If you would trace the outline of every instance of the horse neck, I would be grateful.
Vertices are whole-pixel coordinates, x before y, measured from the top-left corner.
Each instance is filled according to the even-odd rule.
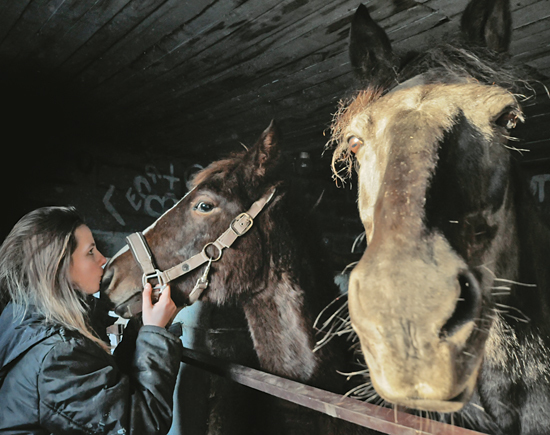
[[[278,279],[270,280],[267,288],[260,292],[244,304],[244,310],[257,354],[262,368],[275,374],[301,381],[306,382],[315,376],[319,366],[318,355],[313,352],[314,343],[312,314],[308,312],[304,289],[296,283],[288,276],[284,274]]]
[[[526,314],[537,324],[547,323],[550,315],[550,269],[547,264],[550,257],[550,229],[544,220],[539,209],[535,203],[535,198],[531,195],[526,186],[519,188],[516,194],[516,224],[519,249],[519,260],[518,281],[525,284],[532,284],[528,287],[517,285],[513,289],[513,295]]]

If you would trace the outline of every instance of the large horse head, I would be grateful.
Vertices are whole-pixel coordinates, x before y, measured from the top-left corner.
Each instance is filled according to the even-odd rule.
[[[251,205],[271,191],[281,181],[275,176],[279,158],[276,127],[272,124],[250,150],[236,153],[228,158],[217,161],[196,175],[193,189],[143,233],[159,270],[166,271],[202,252],[206,245],[217,240],[225,232],[233,232],[230,228],[236,217],[250,209]],[[231,247],[222,251],[223,247],[210,246],[204,251],[209,258],[221,257],[217,262],[213,262],[208,276],[209,286],[202,294],[202,299],[219,304],[234,300],[242,295],[262,291],[268,273],[276,273],[277,268],[271,269],[265,265],[275,265],[270,255],[277,252],[279,242],[270,237],[271,215],[276,208],[280,192],[275,195],[256,218],[250,230],[237,239]],[[141,299],[143,272],[127,247],[117,253],[106,266],[103,282],[103,289],[114,305],[116,314],[127,317],[135,313]],[[189,305],[189,296],[195,284],[207,267],[206,263],[171,282],[172,296],[178,306]]]
[[[457,411],[468,401],[474,389],[495,313],[495,277],[514,280],[518,259],[512,199],[509,132],[522,117],[518,102],[511,90],[514,80],[511,74],[496,66],[497,52],[506,51],[510,38],[510,17],[506,1],[472,2],[463,15],[462,30],[470,44],[485,45],[479,50],[491,57],[486,60],[462,48],[450,46],[433,49],[399,64],[385,33],[370,17],[364,5],[359,7],[352,22],[350,48],[352,65],[368,88],[360,93],[348,107],[342,109],[333,126],[334,139],[338,144],[334,161],[350,159],[355,153],[359,187],[358,204],[368,243],[365,253],[351,274],[349,289],[349,308],[353,327],[358,334],[374,387],[385,400],[408,407],[441,412]]]

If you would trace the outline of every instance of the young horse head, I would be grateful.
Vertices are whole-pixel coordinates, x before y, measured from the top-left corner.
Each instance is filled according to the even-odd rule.
[[[173,281],[171,285],[173,299],[179,307],[188,305],[194,285],[208,268],[208,287],[202,292],[201,301],[220,305],[225,304],[242,306],[262,369],[276,374],[331,389],[338,389],[335,384],[343,380],[343,376],[337,375],[338,361],[345,361],[345,355],[331,355],[328,348],[314,353],[315,343],[314,321],[319,312],[337,296],[338,290],[332,281],[330,271],[312,261],[311,248],[318,255],[318,246],[314,249],[307,238],[308,214],[301,207],[289,208],[281,161],[276,129],[272,124],[252,148],[215,162],[195,176],[193,189],[143,233],[160,271],[166,271],[177,265],[192,263],[190,259],[204,250],[207,256],[220,258],[210,264],[206,263]],[[134,308],[139,305],[142,288],[142,271],[126,247],[113,257],[106,267],[103,285],[118,314],[127,317],[134,315]],[[254,219],[248,231],[236,239],[230,248],[225,249],[214,243],[223,234],[233,234],[237,216],[254,208],[253,204],[263,198],[265,204]]]
[[[505,51],[510,39],[509,7],[504,0],[486,2],[472,1],[463,15],[462,30],[471,43],[486,45],[477,51],[490,57],[486,58],[456,46],[438,47],[398,65],[385,32],[371,19],[364,5],[358,8],[352,24],[350,46],[352,64],[364,82],[372,84],[346,108],[342,108],[333,127],[333,140],[339,144],[333,161],[350,161],[355,154],[359,188],[358,205],[369,245],[350,277],[349,307],[353,328],[358,334],[374,387],[385,400],[408,407],[431,411],[458,412],[476,391],[481,405],[505,433],[545,433],[550,422],[550,398],[548,358],[548,267],[537,257],[549,251],[548,230],[537,220],[535,210],[518,204],[529,196],[521,187],[508,142],[510,131],[523,116],[516,94],[518,81],[508,70],[496,66],[496,51]],[[525,225],[524,217],[531,217],[531,224]]]

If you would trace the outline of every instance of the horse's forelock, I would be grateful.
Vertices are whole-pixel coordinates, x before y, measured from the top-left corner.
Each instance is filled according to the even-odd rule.
[[[347,130],[353,119],[363,111],[370,104],[378,99],[383,93],[383,89],[370,87],[361,91],[350,101],[341,100],[337,111],[333,118],[331,129],[331,138],[327,144],[326,148],[336,147],[333,154],[332,163],[333,176],[338,179],[343,180],[351,175],[353,168],[353,157],[348,145],[345,135]],[[341,163],[344,169],[338,169]],[[340,174],[344,171],[344,177]]]
[[[216,161],[212,163],[204,169],[196,174],[193,180],[193,188],[205,188],[216,192],[227,197],[237,198],[247,205],[258,198],[265,193],[262,187],[265,183],[263,183],[263,177],[256,177],[251,162],[243,158],[246,152],[237,152],[222,160]]]
[[[228,174],[234,171],[234,169],[240,164],[240,158],[233,156],[212,163],[201,171],[197,173],[193,179],[193,187],[196,187],[202,184],[216,180],[220,180],[220,182],[227,182]]]

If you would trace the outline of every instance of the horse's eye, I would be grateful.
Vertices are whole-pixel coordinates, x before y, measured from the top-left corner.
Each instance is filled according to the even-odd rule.
[[[352,136],[348,138],[348,144],[351,152],[356,153],[357,153],[359,149],[362,145],[363,145],[364,141],[355,136]]]
[[[214,206],[213,204],[202,201],[199,201],[193,208],[193,209],[202,213],[207,213],[211,212],[214,208]]]
[[[518,120],[518,116],[516,113],[512,112],[505,112],[497,118],[495,122],[496,124],[509,130],[513,129],[516,125]]]

